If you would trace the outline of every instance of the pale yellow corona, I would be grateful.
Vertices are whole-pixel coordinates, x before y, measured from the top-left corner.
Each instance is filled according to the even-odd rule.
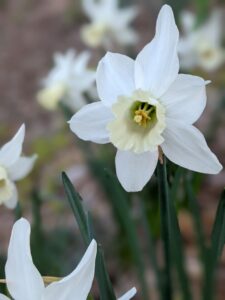
[[[129,150],[133,151],[136,153],[141,153],[147,151],[152,151],[157,150],[159,144],[161,144],[164,140],[162,136],[162,133],[166,126],[165,121],[165,109],[160,102],[153,98],[147,91],[137,90],[129,97],[119,97],[116,103],[112,105],[112,109],[115,119],[110,122],[107,127],[109,131],[111,142],[119,149],[124,151]]]

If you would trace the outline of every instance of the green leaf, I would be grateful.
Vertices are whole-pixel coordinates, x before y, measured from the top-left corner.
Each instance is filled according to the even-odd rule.
[[[203,278],[202,295],[202,299],[205,300],[211,300],[213,299],[212,290],[211,269],[212,265],[210,251],[206,245],[202,222],[199,208],[196,197],[195,197],[190,177],[186,176],[185,180],[185,184],[190,210],[191,211],[194,223],[194,226],[196,234],[197,242],[199,250],[200,258],[202,262],[203,270]]]
[[[210,300],[214,299],[215,283],[215,272],[218,260],[221,255],[225,242],[225,191],[223,191],[218,207],[211,236],[211,249],[209,249],[207,254],[208,258],[206,266],[207,268],[205,271],[202,300]]]
[[[139,246],[138,237],[134,222],[132,219],[128,202],[128,193],[125,192],[120,185],[116,177],[108,170],[104,170],[104,176],[101,178],[105,181],[103,185],[111,201],[114,208],[117,212],[118,216],[126,234],[129,244],[130,250],[132,254],[136,267],[138,275],[140,282],[142,294],[143,299],[148,300],[150,299],[148,293],[148,289],[147,284],[145,278],[145,269],[143,259],[143,255]]]
[[[83,239],[84,239],[85,244],[88,245],[90,241],[89,238],[89,232],[87,224],[87,220],[86,215],[84,211],[82,203],[82,199],[78,193],[77,193],[69,179],[67,175],[63,171],[62,175],[62,179],[65,191],[72,210],[76,219],[77,222]]]
[[[211,237],[212,256],[214,257],[216,263],[222,252],[225,242],[225,189],[223,192],[218,206],[214,224]]]
[[[141,207],[141,217],[143,224],[144,229],[146,237],[148,250],[149,254],[148,257],[149,255],[151,265],[154,271],[158,292],[161,300],[163,300],[162,281],[161,275],[161,271],[159,267],[157,259],[156,250],[155,244],[152,236],[152,232],[147,216],[147,208],[144,199],[139,198],[140,203]]]
[[[202,259],[202,261],[204,265],[207,259],[207,252],[205,244],[205,240],[203,228],[201,220],[201,217],[199,208],[197,200],[194,194],[192,186],[190,180],[190,178],[186,177],[185,180],[185,186],[187,194],[189,205],[190,210],[193,218],[196,235],[199,250],[201,261]]]
[[[85,213],[82,203],[82,199],[78,193],[77,193],[67,175],[63,171],[62,178],[67,197],[70,204],[76,220],[78,224],[80,231],[86,245],[88,245],[94,237],[94,232],[92,224],[92,219],[90,213]],[[116,300],[116,299],[110,279],[106,269],[102,248],[98,244],[98,248],[96,262],[96,274],[99,288],[100,292],[100,299],[103,300],[107,299],[108,300]]]
[[[177,216],[177,213],[174,204],[175,199],[176,201],[178,189],[184,172],[183,168],[178,167],[177,171],[176,171],[173,183],[170,190],[170,199],[171,225],[171,242],[173,259],[177,270],[178,280],[180,284],[181,291],[184,300],[188,300],[192,298],[191,297],[190,283],[188,279],[187,272],[185,266],[185,261],[184,252],[179,224]]]
[[[99,244],[98,247],[98,251],[96,261],[96,275],[98,280],[100,292],[100,299],[103,300],[116,300],[116,299],[112,286],[109,276],[107,272],[105,263],[103,250],[101,246]]]
[[[177,217],[175,208],[172,200],[171,202],[170,200],[171,223],[170,221],[171,229],[170,227],[171,233],[171,250],[176,269],[177,269],[178,280],[180,285],[181,291],[182,296],[184,300],[189,300],[193,298],[191,296],[190,285],[185,267],[184,260],[185,262],[183,246],[181,236],[181,234]]]
[[[163,245],[163,257],[164,261],[163,280],[163,299],[168,300],[172,300],[172,279],[171,272],[172,274],[171,261],[171,251],[172,249],[171,244],[172,240],[171,220],[171,216],[169,194],[167,179],[167,175],[166,158],[164,157],[163,165],[161,162],[158,162],[157,169],[157,175],[159,194],[160,213],[161,229],[161,237]]]

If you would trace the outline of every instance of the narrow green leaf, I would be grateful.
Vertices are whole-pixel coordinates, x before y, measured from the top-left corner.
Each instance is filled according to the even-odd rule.
[[[169,195],[167,179],[167,175],[166,160],[164,156],[164,161],[162,165],[159,161],[157,168],[157,176],[159,191],[160,216],[161,220],[161,235],[163,246],[164,263],[163,282],[163,300],[172,300],[172,282],[171,271],[172,273],[171,264],[171,240],[172,236],[171,227],[171,216],[169,200]]]
[[[222,252],[225,242],[225,189],[223,192],[218,206],[214,224],[211,237],[212,254],[215,260],[216,263],[217,261],[217,260],[220,256]]]
[[[208,261],[206,266],[207,268],[205,271],[203,291],[202,299],[205,300],[210,300],[214,299],[215,283],[215,272],[218,260],[222,252],[225,242],[225,191],[223,191],[218,207],[211,236],[211,249],[208,250]]]
[[[179,187],[180,187],[181,181],[184,171],[181,167],[178,167],[175,173],[175,175],[173,179],[172,185],[170,189],[170,197],[174,202],[177,198],[177,195]]]
[[[158,264],[157,259],[156,251],[154,241],[153,239],[151,230],[150,225],[148,221],[146,212],[147,210],[144,200],[140,199],[139,198],[140,202],[142,215],[141,215],[144,228],[145,234],[147,240],[147,244],[149,253],[150,262],[152,267],[154,271],[155,276],[157,285],[157,289],[160,296],[160,299],[163,300],[162,280],[161,275],[161,271]]]
[[[127,239],[129,243],[131,253],[137,269],[138,277],[140,281],[142,296],[142,300],[149,300],[149,294],[147,285],[145,277],[145,269],[143,260],[143,256],[139,245],[138,238],[136,230],[134,221],[132,219],[130,212],[130,208],[128,204],[128,193],[125,192],[120,185],[116,177],[108,170],[103,170],[102,165],[97,165],[96,161],[94,162],[90,161],[89,164],[92,165],[92,169],[95,174],[101,181],[103,187],[104,187],[105,191],[110,199],[114,209],[117,213],[119,220],[126,234]]]
[[[196,235],[200,258],[202,262],[203,270],[203,277],[202,296],[202,300],[211,300],[213,299],[212,290],[212,283],[210,274],[211,272],[211,261],[210,252],[205,243],[205,238],[202,224],[200,212],[196,197],[195,197],[190,178],[186,176],[185,181],[185,185],[190,208],[192,215],[193,218]]]
[[[77,193],[69,179],[67,175],[63,171],[62,175],[62,179],[65,191],[72,210],[77,221],[82,237],[83,238],[86,245],[88,245],[90,241],[89,240],[89,233],[87,223],[86,215],[83,208],[82,203],[82,199],[78,193]]]
[[[82,199],[78,193],[77,193],[69,179],[65,173],[62,173],[62,177],[64,186],[68,200],[70,204],[76,220],[78,224],[80,231],[86,245],[88,245],[94,237],[94,232],[92,224],[92,219],[90,213],[85,213],[82,204]],[[96,261],[96,273],[100,294],[100,299],[103,300],[107,299],[108,300],[116,300],[116,299],[110,279],[106,269],[102,248],[98,244],[98,249]]]
[[[181,234],[177,217],[174,205],[172,201],[170,201],[171,223],[171,229],[170,227],[171,233],[171,250],[176,269],[177,269],[178,280],[180,285],[181,291],[182,296],[184,300],[188,300],[192,299],[191,294],[189,281],[185,267],[185,263],[184,252],[181,238]]]
[[[98,280],[100,292],[100,299],[103,300],[116,300],[116,299],[112,286],[109,276],[107,272],[105,263],[103,250],[101,246],[99,244],[98,247],[98,251],[96,261],[96,275]]]
[[[177,214],[174,204],[174,200],[177,198],[177,194],[181,179],[182,179],[182,175],[184,174],[183,169],[178,167],[177,171],[176,171],[173,183],[170,190],[170,199],[171,223],[171,243],[173,259],[177,270],[178,280],[180,284],[181,292],[184,300],[188,300],[192,298],[191,295],[190,284],[185,266],[185,262],[184,251],[182,241],[181,234],[178,221]]]
[[[187,194],[189,205],[190,210],[192,214],[194,223],[197,241],[200,255],[202,261],[204,265],[207,259],[207,255],[206,250],[204,233],[201,220],[201,217],[197,200],[194,194],[192,186],[189,178],[187,176],[185,179],[185,186]]]

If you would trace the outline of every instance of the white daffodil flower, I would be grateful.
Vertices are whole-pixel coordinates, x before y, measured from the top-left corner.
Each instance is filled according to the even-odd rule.
[[[60,101],[69,107],[74,111],[76,111],[86,104],[84,93],[92,90],[95,77],[95,72],[91,70],[87,67],[90,59],[90,53],[86,51],[81,53],[78,56],[75,51],[70,49],[64,54],[56,53],[54,56],[54,66],[46,78],[42,81],[43,89],[38,93],[37,98],[39,103],[45,108],[49,110],[53,110],[56,109]]]
[[[9,208],[15,208],[18,200],[17,188],[14,182],[22,179],[27,176],[33,167],[35,161],[38,155],[34,155],[30,157],[21,156],[23,143],[25,134],[25,127],[26,126],[22,125],[14,137],[0,149],[0,204],[3,204]]]
[[[118,150],[116,156],[116,170],[118,178],[124,188],[128,191],[140,191],[150,179],[155,169],[161,150],[173,162],[185,168],[202,173],[217,174],[222,167],[215,155],[211,152],[207,145],[204,137],[198,129],[192,125],[201,116],[206,104],[206,82],[200,77],[182,74],[178,74],[179,68],[179,62],[177,52],[177,47],[179,35],[172,10],[168,5],[164,5],[159,14],[156,27],[156,33],[154,39],[140,52],[135,61],[128,57],[120,54],[107,53],[105,57],[100,61],[97,71],[97,89],[101,101],[84,106],[70,121],[70,128],[81,139],[103,144],[111,142]]]
[[[86,300],[91,288],[95,272],[95,263],[97,251],[97,244],[95,240],[91,242],[83,257],[78,265],[72,273],[60,280],[54,282],[47,286],[45,286],[44,281],[39,272],[33,263],[30,248],[30,236],[31,230],[29,222],[26,219],[22,218],[16,222],[13,227],[8,250],[8,256],[5,268],[6,280],[7,287],[11,296],[15,300],[65,300],[77,299],[82,300]],[[120,298],[117,300],[130,300],[135,294],[137,289],[133,288]],[[0,300],[7,300],[11,299],[0,293]]]
[[[195,16],[190,12],[186,11],[181,14],[181,21],[184,34],[180,40],[178,49],[180,54],[181,62],[181,66],[187,69],[190,69],[195,67],[199,67],[207,71],[213,71],[220,67],[225,61],[225,49],[222,48],[223,32],[223,20],[221,11],[215,10],[211,15],[211,17],[201,26],[196,28],[195,24],[196,20]]]
[[[84,11],[91,21],[91,24],[83,25],[81,32],[81,36],[83,40],[88,46],[93,47],[97,47],[102,46],[106,48],[111,47],[114,42],[120,45],[124,45],[135,44],[137,41],[137,36],[134,30],[129,27],[129,24],[134,20],[138,13],[138,10],[135,6],[123,9],[119,8],[119,4],[118,0],[102,0],[98,1],[94,0],[82,0]]]
[[[82,259],[74,271],[66,277],[45,287],[44,282],[39,272],[33,263],[30,248],[30,225],[28,221],[22,218],[14,224],[8,250],[8,256],[5,269],[7,287],[11,295],[14,300],[69,300],[73,299],[86,300],[91,288],[94,276],[97,247],[95,240],[92,241]],[[10,299],[1,294],[0,296],[0,300]]]

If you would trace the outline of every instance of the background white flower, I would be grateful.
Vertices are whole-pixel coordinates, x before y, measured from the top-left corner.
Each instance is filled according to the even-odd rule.
[[[92,0],[82,0],[84,11],[91,21],[91,24],[84,25],[81,31],[81,36],[83,40],[88,46],[93,47],[97,47],[102,46],[107,48],[111,47],[114,42],[120,45],[136,44],[137,40],[137,36],[135,32],[129,25],[135,18],[138,13],[138,9],[135,7],[123,8],[119,8],[119,4],[118,0],[102,0],[98,1]]]
[[[38,93],[37,97],[40,104],[47,109],[51,110],[56,109],[60,101],[69,107],[74,111],[78,110],[86,103],[84,93],[92,90],[95,77],[95,72],[89,69],[88,65],[90,58],[90,53],[86,51],[83,52],[78,55],[75,51],[70,49],[64,54],[56,53],[54,56],[54,65],[53,69],[49,72],[48,76],[42,81],[43,89]]]
[[[215,9],[212,13],[209,19],[206,20],[204,24],[196,28],[196,16],[190,12],[184,11],[181,15],[181,22],[184,34],[180,40],[179,45],[179,50],[181,61],[181,66],[188,69],[196,67],[199,67],[207,71],[213,71],[220,67],[225,61],[225,50],[222,46],[224,31],[223,32],[224,24],[223,15],[221,11]]]
[[[30,250],[30,225],[28,221],[22,218],[14,224],[8,250],[8,257],[5,269],[7,286],[10,293],[14,300],[62,300],[69,300],[73,299],[86,300],[87,297],[91,288],[95,270],[95,263],[97,248],[95,240],[92,241],[80,262],[76,268],[71,274],[57,282],[55,282],[45,287],[43,280],[39,272],[33,263]],[[10,299],[4,295],[0,295],[0,299]]]
[[[89,140],[99,143],[111,143],[118,148],[116,156],[116,170],[118,178],[124,188],[128,191],[140,191],[151,177],[157,164],[159,154],[158,150],[159,146],[167,157],[175,163],[181,166],[198,172],[214,174],[218,173],[222,167],[214,154],[210,151],[203,136],[199,130],[192,125],[201,115],[206,105],[206,83],[201,77],[179,74],[179,62],[177,52],[177,47],[179,35],[172,10],[168,5],[164,5],[159,14],[156,27],[156,33],[154,39],[140,52],[135,61],[124,55],[109,53],[100,61],[97,71],[97,89],[101,101],[87,105],[71,118],[70,125],[71,130],[83,140]]]
[[[14,137],[0,149],[0,204],[5,204],[9,208],[15,208],[18,200],[17,188],[14,182],[15,181],[22,179],[30,172],[33,167],[35,161],[38,155],[34,155],[30,157],[26,157],[21,155],[22,151],[22,147],[24,139],[25,133],[25,125],[22,125]]]

